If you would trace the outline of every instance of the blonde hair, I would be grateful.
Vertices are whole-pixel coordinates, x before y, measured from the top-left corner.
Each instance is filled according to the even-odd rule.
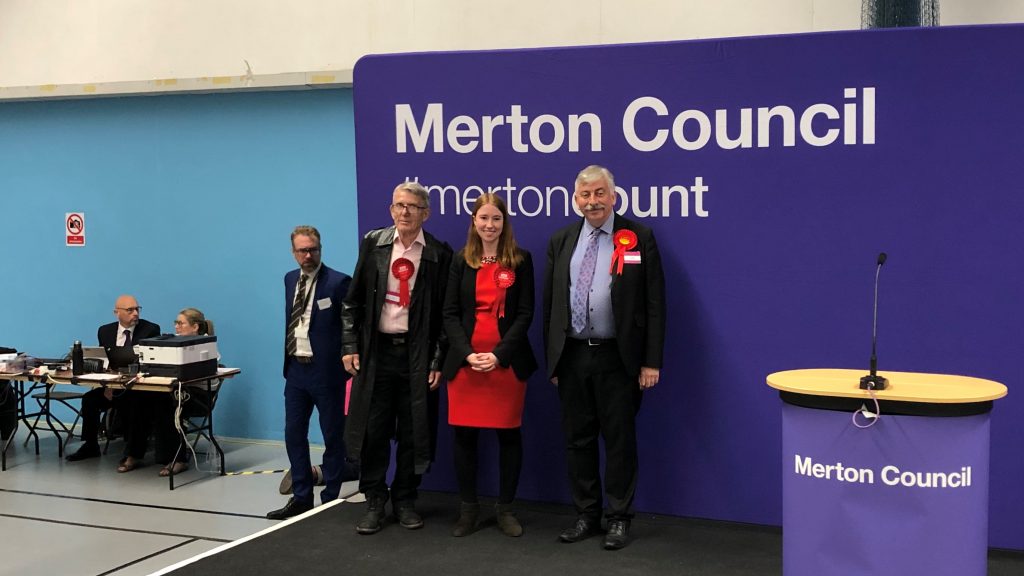
[[[321,239],[319,231],[315,227],[307,225],[299,225],[291,232],[291,239],[294,247],[294,238],[299,235],[307,236],[315,239],[318,245],[321,245]]]
[[[503,267],[514,268],[523,262],[523,256],[516,243],[505,203],[497,194],[489,192],[480,195],[475,201],[471,216],[466,245],[464,251],[464,257],[470,268],[479,269],[483,252],[482,241],[476,229],[474,221],[478,212],[483,206],[490,205],[495,206],[503,216],[503,228],[498,240],[497,255],[498,261]]]
[[[185,308],[178,313],[183,316],[184,316],[190,325],[199,325],[198,335],[214,335],[214,327],[213,322],[205,318],[204,314],[199,310],[195,308]]]

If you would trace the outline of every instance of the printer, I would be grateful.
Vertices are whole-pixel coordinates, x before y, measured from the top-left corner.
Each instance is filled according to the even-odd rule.
[[[192,336],[162,335],[157,337],[140,340],[136,348],[140,354],[140,371],[156,376],[168,376],[184,381],[206,378],[216,375],[218,364],[218,354],[215,335],[196,335]]]
[[[26,369],[26,358],[24,354],[20,354],[15,352],[0,354],[0,373],[20,373]]]

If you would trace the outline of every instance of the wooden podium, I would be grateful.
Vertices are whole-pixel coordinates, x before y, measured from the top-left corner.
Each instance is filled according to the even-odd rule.
[[[768,385],[778,390],[783,401],[783,565],[786,576],[946,574],[983,576],[987,571],[988,523],[989,421],[993,401],[1006,395],[1006,386],[993,381],[963,376],[898,372],[879,372],[890,381],[887,389],[871,393],[858,387],[863,370],[811,369],[779,372],[767,376]],[[877,398],[880,418],[872,418]]]
[[[993,381],[970,377],[951,375],[903,372],[878,372],[889,380],[889,388],[875,392],[880,401],[906,402],[917,402],[933,404],[966,404],[990,402],[1003,397],[1007,394],[1007,386]],[[859,379],[867,372],[863,370],[833,369],[805,369],[771,373],[767,378],[768,385],[783,392],[823,397],[852,398],[859,400],[870,400],[868,392],[858,388]]]

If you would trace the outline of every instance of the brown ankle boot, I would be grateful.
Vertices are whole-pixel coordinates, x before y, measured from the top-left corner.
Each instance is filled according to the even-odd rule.
[[[455,525],[452,530],[452,536],[457,537],[462,537],[470,534],[475,531],[480,509],[479,503],[469,503],[463,502],[460,506],[460,515]]]
[[[497,522],[500,529],[505,535],[512,537],[518,537],[522,535],[523,529],[512,508],[512,504],[502,504],[498,503],[496,507]]]

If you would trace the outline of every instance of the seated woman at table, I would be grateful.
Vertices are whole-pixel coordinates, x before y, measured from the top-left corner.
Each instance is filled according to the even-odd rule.
[[[164,477],[171,473],[173,460],[173,473],[178,474],[188,469],[188,448],[181,440],[176,424],[178,403],[177,397],[171,396],[158,406],[155,413],[155,461],[163,465],[158,474]],[[201,311],[195,308],[186,308],[180,311],[174,323],[176,335],[182,336],[205,335],[214,335],[213,322],[207,319]],[[205,404],[209,401],[204,390],[193,388],[187,391],[194,401]],[[181,451],[177,452],[180,444]]]

